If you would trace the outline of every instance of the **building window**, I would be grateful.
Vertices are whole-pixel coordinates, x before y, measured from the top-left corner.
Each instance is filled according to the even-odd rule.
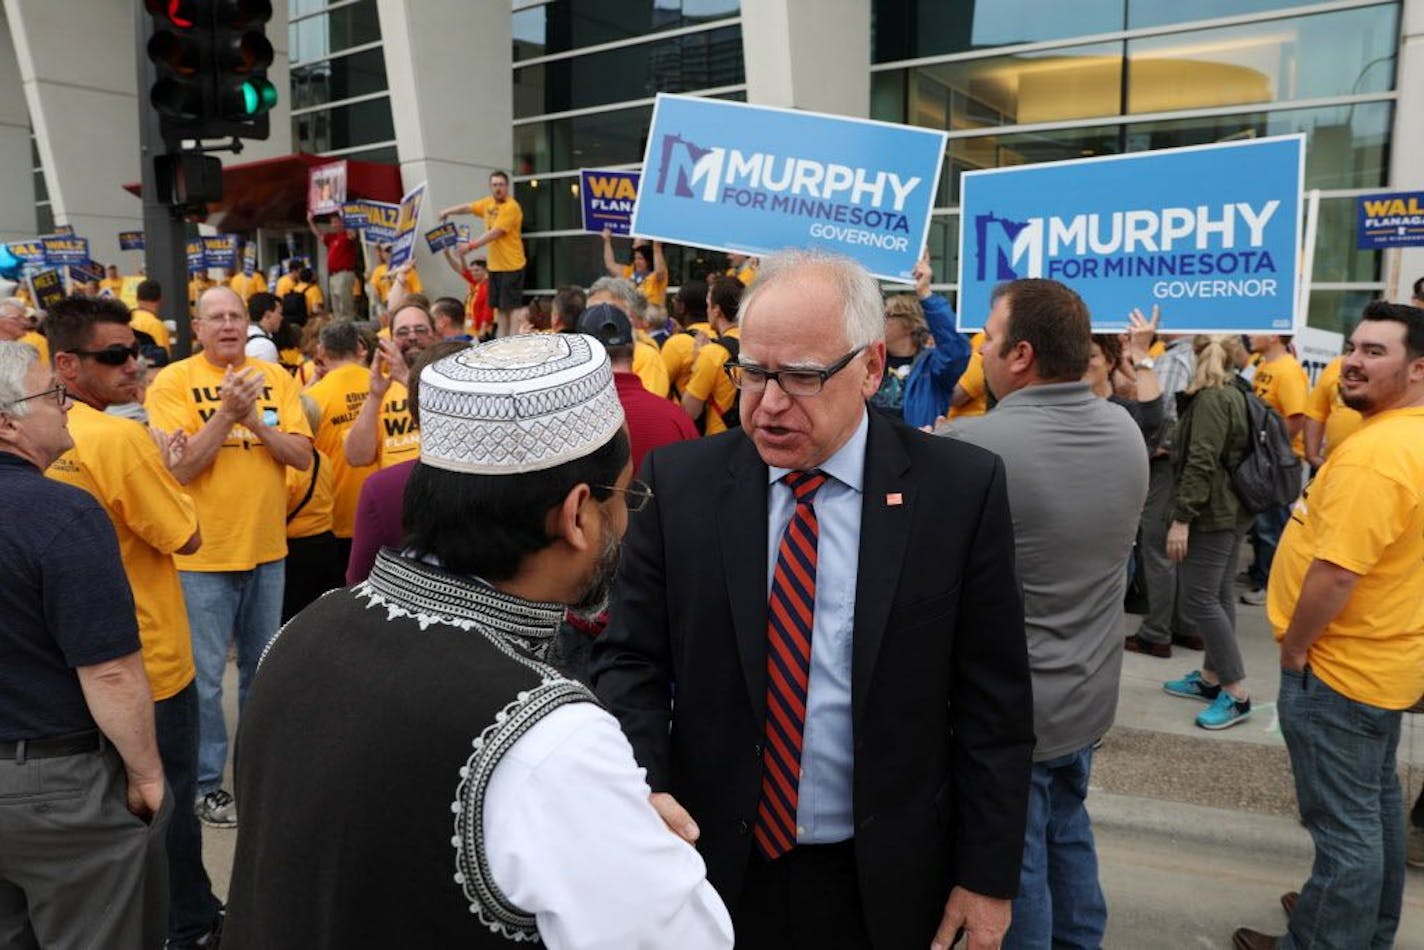
[[[376,0],[357,0],[352,3],[310,16],[304,16],[311,4],[295,3],[290,14],[289,39],[289,58],[292,63],[304,63],[326,57],[340,51],[382,40]]]
[[[355,53],[303,65],[295,66],[291,68],[292,109],[300,109],[388,90],[388,84],[383,49],[376,47]]]
[[[645,37],[653,33],[704,24],[739,15],[739,0],[627,0],[620,2],[605,0],[553,0],[547,3],[524,7],[513,12],[513,57],[515,62],[535,57],[571,51],[590,46]]]
[[[395,138],[389,97],[384,95],[373,99],[299,114],[292,117],[293,146],[298,152],[321,153],[361,145],[387,142]]]

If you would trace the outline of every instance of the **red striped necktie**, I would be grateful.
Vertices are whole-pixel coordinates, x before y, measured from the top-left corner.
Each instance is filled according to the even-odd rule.
[[[764,774],[754,836],[759,849],[768,859],[778,858],[795,846],[797,838],[797,815],[802,747],[810,669],[817,566],[818,521],[812,501],[828,476],[815,472],[789,472],[783,479],[793,492],[797,504],[780,543],[769,597],[767,667],[768,672],[766,737],[763,754]]]

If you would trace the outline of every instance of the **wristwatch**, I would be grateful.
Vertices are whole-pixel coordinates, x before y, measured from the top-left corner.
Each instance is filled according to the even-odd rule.
[[[1133,365],[1135,369],[1145,369],[1150,370],[1154,368],[1155,364],[1154,359],[1149,356],[1135,361]]]

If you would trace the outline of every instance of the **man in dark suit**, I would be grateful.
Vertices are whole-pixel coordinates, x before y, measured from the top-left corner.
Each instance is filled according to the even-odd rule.
[[[728,369],[741,391],[741,431],[658,449],[642,468],[655,502],[630,521],[609,628],[594,646],[594,686],[627,733],[668,827],[700,846],[712,881],[733,914],[739,947],[948,947],[962,928],[974,949],[997,947],[1007,927],[1019,873],[1033,742],[1031,694],[1004,468],[997,456],[966,444],[929,437],[865,409],[885,367],[882,302],[875,280],[853,262],[813,252],[789,252],[767,259],[743,305],[741,352]]]

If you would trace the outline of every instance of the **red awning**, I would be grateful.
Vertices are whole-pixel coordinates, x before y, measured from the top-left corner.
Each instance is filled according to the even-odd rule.
[[[301,153],[227,166],[223,170],[223,200],[209,205],[209,223],[222,233],[265,228],[288,229],[304,227],[308,188],[308,170],[312,167],[340,160]],[[362,199],[398,203],[403,195],[399,169],[394,165],[347,159],[347,193],[349,201]],[[124,185],[126,191],[141,197],[140,183]]]

